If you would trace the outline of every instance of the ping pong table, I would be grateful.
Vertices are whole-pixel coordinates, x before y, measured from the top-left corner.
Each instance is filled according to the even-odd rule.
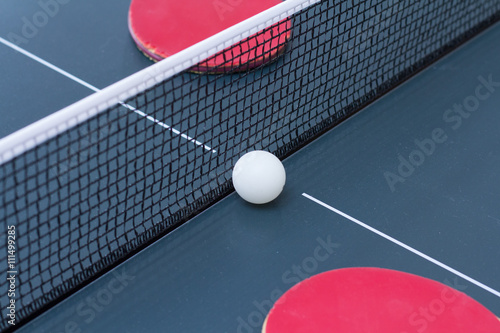
[[[278,199],[269,205],[257,206],[246,203],[233,193],[20,328],[18,332],[260,332],[266,314],[279,296],[296,283],[314,274],[342,267],[383,267],[412,273],[445,283],[469,295],[500,317],[500,171],[500,62],[500,27],[498,23],[369,105],[286,159],[287,185]],[[0,43],[1,68],[0,95],[2,117],[0,137],[6,136],[21,128],[93,93],[92,89],[60,72],[54,66],[99,89],[149,66],[150,62],[139,53],[128,35],[126,22],[128,3],[116,1],[58,2],[57,13],[47,16],[47,22],[26,34],[26,22],[32,22],[43,8],[40,3],[7,0],[0,3],[0,13],[11,13],[0,24],[0,37],[20,36],[19,46],[25,53]],[[52,68],[37,59],[53,64]]]

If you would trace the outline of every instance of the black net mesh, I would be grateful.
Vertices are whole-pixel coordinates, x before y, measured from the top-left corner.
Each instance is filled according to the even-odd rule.
[[[291,153],[472,36],[495,22],[499,18],[500,1],[455,0],[423,1],[368,0],[355,2],[330,0],[318,3],[291,17],[291,25],[281,25],[277,42],[265,57],[281,55],[271,63],[246,71],[248,64],[242,63],[239,72],[212,75],[206,74],[181,73],[61,134],[0,166],[0,271],[7,272],[7,225],[16,227],[16,323],[22,323],[215,202],[231,191],[231,169],[236,159],[248,150],[265,149],[281,157]],[[1,331],[8,330],[8,282],[4,276],[0,280]],[[217,56],[231,60],[230,52],[260,52],[255,45],[240,46]],[[228,72],[223,64],[218,72]]]

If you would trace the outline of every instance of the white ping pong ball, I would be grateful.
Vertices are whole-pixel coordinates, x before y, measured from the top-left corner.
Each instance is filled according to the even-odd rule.
[[[264,204],[272,201],[277,198],[282,191],[286,181],[286,174],[285,169],[281,161],[275,156],[267,151],[257,150],[245,154],[238,160],[233,169],[232,176],[233,184],[236,191],[245,201],[255,204]]]

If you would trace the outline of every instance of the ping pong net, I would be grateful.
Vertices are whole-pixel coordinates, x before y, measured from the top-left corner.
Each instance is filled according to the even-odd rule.
[[[348,1],[289,0],[127,78],[0,141],[0,270],[3,274],[0,280],[1,331],[11,330],[8,306],[11,299],[15,300],[16,327],[27,321],[161,237],[232,191],[230,177],[233,164],[242,153],[255,149],[265,149],[282,158],[292,153],[459,45],[499,20],[500,1],[450,0],[421,1],[367,0],[354,2]],[[248,71],[213,75],[185,72],[213,56],[231,57],[225,50],[289,18],[292,24],[281,32],[290,36],[278,40],[285,45],[283,53],[273,61]],[[14,265],[8,268],[7,226],[15,226],[16,235]],[[9,282],[5,277],[8,270],[15,270],[16,284],[15,297],[8,297]],[[258,45],[241,49],[254,52]]]

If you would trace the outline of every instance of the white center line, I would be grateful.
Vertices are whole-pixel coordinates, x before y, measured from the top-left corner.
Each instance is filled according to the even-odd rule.
[[[310,200],[347,219],[378,235],[411,252],[431,262],[452,273],[489,292],[496,296],[500,297],[500,292],[492,288],[445,264],[433,258],[398,240],[366,224],[343,212],[311,196],[305,193],[301,195]]]
[[[50,63],[43,59],[20,47],[0,37],[0,43],[1,43],[43,65],[68,78],[82,85],[95,92],[99,92],[100,89],[86,82],[64,70]],[[191,137],[151,116],[127,104],[120,102],[120,104],[128,109],[154,123],[170,131],[175,134],[180,136],[186,140],[204,148],[204,149],[213,153],[217,152],[216,150]]]
[[[155,123],[160,126],[165,128],[169,130],[175,134],[180,136],[188,141],[192,142],[197,145],[203,147],[205,150],[210,151],[213,153],[217,153],[217,151],[197,140],[193,138],[166,124],[143,112],[128,104],[121,102],[120,103],[121,105],[130,110],[141,116],[146,118],[146,119]]]

